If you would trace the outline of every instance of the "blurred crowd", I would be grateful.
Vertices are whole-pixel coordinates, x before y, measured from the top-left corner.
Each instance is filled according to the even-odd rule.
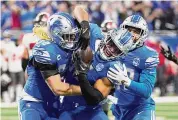
[[[105,1],[98,1],[70,1],[72,2],[64,1],[66,2],[60,1],[1,1],[1,46],[0,50],[1,74],[0,81],[1,79],[1,100],[7,102],[12,102],[16,101],[18,96],[22,90],[23,86],[25,82],[25,78],[23,70],[21,66],[21,61],[24,48],[22,41],[23,34],[31,32],[33,27],[33,22],[36,16],[40,12],[46,12],[51,15],[57,12],[66,12],[71,13],[73,9],[76,4],[83,4],[89,13],[90,21],[99,25],[100,27],[104,20],[112,20],[119,26],[127,16],[134,14],[140,14],[144,17],[147,22],[150,31],[161,30],[169,30],[177,31],[174,33],[178,33],[178,1],[111,1],[113,2]],[[170,94],[174,94],[178,95],[178,70],[177,65],[170,61],[166,60],[162,54],[160,54],[160,63],[158,67],[157,73],[157,82],[155,88],[155,92],[162,96]],[[163,44],[163,40],[159,37],[149,37],[148,40],[147,45],[155,49],[160,53],[160,44]],[[178,35],[174,35],[176,36],[175,40],[168,40],[173,50],[178,57]],[[175,42],[175,44],[171,43]]]
[[[104,19],[111,19],[117,23],[119,26],[125,18],[130,15],[135,14],[140,14],[145,18],[149,25],[149,29],[152,30],[176,30],[178,27],[178,2],[176,1],[113,1],[112,2],[108,1],[107,2],[98,0],[96,2],[94,1],[78,1],[80,2],[74,1],[70,2],[64,1],[66,2],[58,1],[38,1],[40,2],[34,1],[6,1],[2,2],[2,8],[1,6],[2,15],[1,26],[2,30],[10,29],[31,30],[33,26],[33,19],[35,18],[36,14],[42,11],[49,12],[47,13],[52,14],[56,12],[67,12],[71,13],[71,12],[73,8],[76,4],[84,4],[90,15],[90,21],[99,25],[103,22]]]

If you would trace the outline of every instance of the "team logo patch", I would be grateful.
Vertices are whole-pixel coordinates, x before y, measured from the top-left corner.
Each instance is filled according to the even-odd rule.
[[[105,66],[101,63],[100,63],[96,65],[96,70],[98,71],[102,71],[102,70],[104,67]]]
[[[134,66],[138,66],[140,63],[140,58],[134,58],[133,60],[133,64]]]

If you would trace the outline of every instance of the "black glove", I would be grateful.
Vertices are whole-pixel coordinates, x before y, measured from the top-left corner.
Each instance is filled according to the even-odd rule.
[[[80,74],[87,74],[87,72],[89,68],[90,65],[87,64],[82,61],[81,57],[79,52],[74,52],[72,56],[72,60],[74,65],[75,71],[74,70],[74,75],[78,76]]]
[[[172,61],[177,64],[178,64],[178,59],[171,51],[169,45],[168,47],[168,51],[166,50],[161,46],[161,52],[167,59]]]
[[[168,45],[168,50],[165,50],[161,45],[161,52],[164,56],[165,57],[170,60],[174,59],[173,58],[173,55],[169,46]]]
[[[83,21],[80,23],[81,29],[81,35],[80,39],[81,43],[81,49],[84,50],[86,49],[89,43],[90,37],[90,29],[89,22],[87,21]]]

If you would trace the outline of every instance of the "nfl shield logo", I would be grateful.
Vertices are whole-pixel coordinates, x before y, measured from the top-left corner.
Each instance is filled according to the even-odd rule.
[[[140,63],[140,58],[134,58],[133,60],[133,64],[134,66],[138,66]]]
[[[97,71],[101,71],[104,67],[105,66],[101,63],[100,63],[96,65],[96,69]]]

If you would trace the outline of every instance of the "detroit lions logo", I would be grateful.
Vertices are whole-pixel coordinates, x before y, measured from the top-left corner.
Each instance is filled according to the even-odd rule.
[[[100,63],[96,65],[96,70],[98,71],[102,71],[102,70],[104,67],[105,66],[101,63]]]
[[[140,63],[140,58],[137,57],[133,59],[133,64],[134,66],[138,66]]]

